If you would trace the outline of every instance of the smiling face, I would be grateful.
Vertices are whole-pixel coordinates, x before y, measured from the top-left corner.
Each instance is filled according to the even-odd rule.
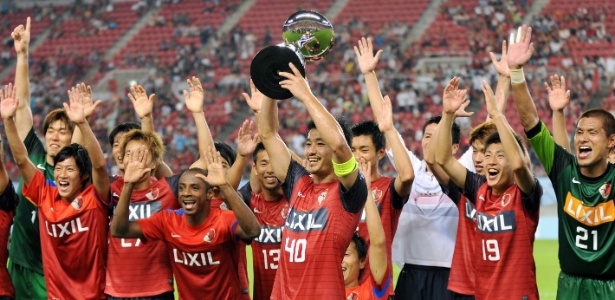
[[[506,157],[502,143],[494,143],[488,145],[485,151],[485,159],[484,164],[486,169],[485,174],[487,180],[488,186],[492,188],[493,194],[497,195],[501,194],[514,183],[514,174],[509,162]]]
[[[180,206],[184,209],[186,216],[198,216],[209,210],[210,202],[207,198],[207,185],[203,180],[197,177],[195,171],[187,171],[180,177],[178,188],[178,199]]]
[[[112,155],[116,164],[120,171],[124,172],[123,158],[120,146],[122,137],[128,132],[120,132],[115,135],[113,142],[112,149]]]
[[[333,173],[332,159],[333,151],[324,141],[318,129],[313,129],[309,131],[305,146],[305,152],[304,152],[307,162],[305,167],[308,172],[323,177],[325,177]]]
[[[87,179],[87,175],[81,176],[79,168],[74,157],[69,157],[64,160],[57,162],[54,167],[54,179],[56,183],[59,194],[63,200],[69,202],[75,199],[80,194],[83,189],[83,181]]]
[[[275,175],[274,171],[269,159],[268,152],[264,150],[260,150],[256,155],[256,161],[254,167],[255,172],[262,187],[263,187],[267,190],[272,191],[276,190],[280,185],[279,181]]]
[[[358,136],[353,136],[352,141],[352,147],[351,147],[353,154],[358,161],[360,157],[367,162],[371,162],[371,166],[377,166],[379,160],[383,158],[385,153],[383,148],[377,152],[371,136],[367,135],[362,135]],[[376,172],[376,168],[372,168],[372,173]]]
[[[70,145],[72,136],[72,132],[68,125],[62,120],[57,120],[49,124],[45,133],[45,143],[48,157],[53,159],[64,146]]]
[[[365,259],[360,260],[358,251],[357,251],[355,242],[351,241],[346,251],[341,265],[343,274],[345,287],[348,288],[358,285],[358,282],[361,270],[365,267]]]
[[[574,140],[575,151],[579,167],[581,168],[581,172],[593,177],[592,172],[596,167],[603,168],[606,164],[609,152],[609,148],[613,147],[615,144],[613,136],[611,138],[607,137],[606,131],[604,129],[603,123],[599,118],[589,117],[579,119]],[[602,173],[594,174],[595,176],[599,175]]]

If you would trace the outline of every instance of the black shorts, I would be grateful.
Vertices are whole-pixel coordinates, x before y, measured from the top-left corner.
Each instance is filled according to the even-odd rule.
[[[455,293],[447,289],[450,270],[449,268],[405,264],[399,275],[395,291],[395,300],[414,300],[429,300],[433,299],[444,300],[455,300]]]

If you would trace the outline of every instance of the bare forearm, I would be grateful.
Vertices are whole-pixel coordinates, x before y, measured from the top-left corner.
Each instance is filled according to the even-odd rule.
[[[197,130],[197,137],[199,152],[204,154],[210,147],[214,147],[214,142],[203,112],[197,113],[192,112]],[[231,163],[233,162],[228,162]]]
[[[121,193],[115,210],[113,219],[111,223],[110,229],[112,236],[117,237],[127,237],[129,229],[129,205],[131,196],[134,189],[134,184],[132,183],[125,182]]]
[[[365,78],[368,97],[373,114],[376,119],[382,115],[382,106],[383,98],[378,81],[376,76],[375,71],[368,72],[370,73],[363,74]]]
[[[13,155],[13,159],[18,166],[24,164],[29,159],[27,150],[24,144],[20,138],[18,134],[16,124],[14,118],[9,118],[7,119],[3,119],[6,134],[9,146]]]
[[[20,101],[18,105],[18,110],[30,107],[30,94],[29,71],[28,53],[27,51],[24,53],[18,53],[17,58],[15,78],[16,94]]]
[[[270,157],[275,157],[275,159],[270,162],[277,177],[281,182],[285,180],[291,160],[291,155],[288,149],[277,133],[278,111],[277,104],[274,99],[265,98],[262,104],[261,111],[258,118],[258,134],[266,150]]]
[[[260,231],[260,226],[255,216],[254,215],[242,200],[240,195],[237,192],[229,183],[225,185],[219,186],[220,191],[225,197],[229,203],[237,219],[239,225],[243,232],[246,236],[241,238],[247,239],[251,239],[259,235]]]
[[[369,263],[370,270],[374,279],[377,283],[381,283],[384,278],[384,275],[388,266],[387,260],[385,236],[378,210],[371,196],[368,196],[365,207],[366,219],[366,223],[370,240],[369,253],[370,262]]]
[[[431,146],[435,146],[436,160],[437,164],[444,165],[454,158],[452,154],[452,134],[449,134],[449,132],[452,127],[454,115],[449,113],[443,113],[443,114],[438,126],[438,129],[441,133],[437,135],[436,140],[436,144]],[[432,139],[431,145],[434,141]]]
[[[395,183],[395,188],[399,195],[404,196],[409,194],[412,183],[414,179],[414,172],[412,162],[405,146],[397,130],[394,127],[384,133],[389,146],[393,154],[393,158],[398,174],[397,180],[401,181]]]
[[[498,82],[496,88],[496,93],[495,95],[496,99],[501,99],[502,106],[499,108],[501,108],[501,112],[504,112],[506,108],[507,101],[509,96],[510,86],[511,80],[510,82],[510,77],[500,75],[498,79]]]
[[[234,189],[238,189],[239,185],[241,182],[242,177],[244,169],[247,164],[248,158],[245,157],[241,155],[237,155],[237,157],[235,161],[232,165],[228,172],[227,177],[228,180],[230,184]]]
[[[154,124],[153,119],[150,114],[150,116],[147,116],[141,119],[141,127],[142,131],[147,132],[154,132]]]
[[[302,99],[309,113],[324,141],[333,151],[333,160],[337,163],[343,163],[349,160],[352,156],[351,150],[345,139],[342,129],[335,119],[318,100],[315,96],[311,95],[308,99]]]
[[[512,85],[513,98],[515,102],[521,123],[525,131],[527,131],[531,129],[537,125],[539,121],[538,114],[532,98],[529,92],[526,82],[515,84],[514,82]]]
[[[106,161],[100,145],[87,121],[77,125],[83,136],[83,145],[88,152],[88,154],[92,163],[92,169],[106,168]]]
[[[568,151],[571,151],[570,146],[568,139],[568,134],[566,128],[565,117],[563,111],[555,110],[557,111],[553,111],[552,124],[553,122],[553,137],[555,142],[562,147]]]

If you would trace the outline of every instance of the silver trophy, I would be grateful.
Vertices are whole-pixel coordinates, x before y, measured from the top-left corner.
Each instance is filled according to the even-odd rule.
[[[269,46],[261,50],[254,58],[250,67],[250,75],[257,89],[270,98],[280,100],[292,97],[291,92],[279,86],[279,82],[286,79],[278,75],[278,71],[293,73],[288,64],[292,62],[305,78],[305,61],[314,61],[322,59],[330,52],[334,44],[334,33],[332,24],[322,15],[316,11],[301,10],[290,16],[283,26],[283,43],[273,46]]]

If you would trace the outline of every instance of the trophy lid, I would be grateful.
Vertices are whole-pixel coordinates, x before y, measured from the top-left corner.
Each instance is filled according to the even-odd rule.
[[[285,43],[295,45],[306,61],[313,61],[320,60],[330,52],[334,44],[334,33],[333,26],[325,16],[315,11],[307,10],[300,10],[290,16],[283,26],[283,39]]]

